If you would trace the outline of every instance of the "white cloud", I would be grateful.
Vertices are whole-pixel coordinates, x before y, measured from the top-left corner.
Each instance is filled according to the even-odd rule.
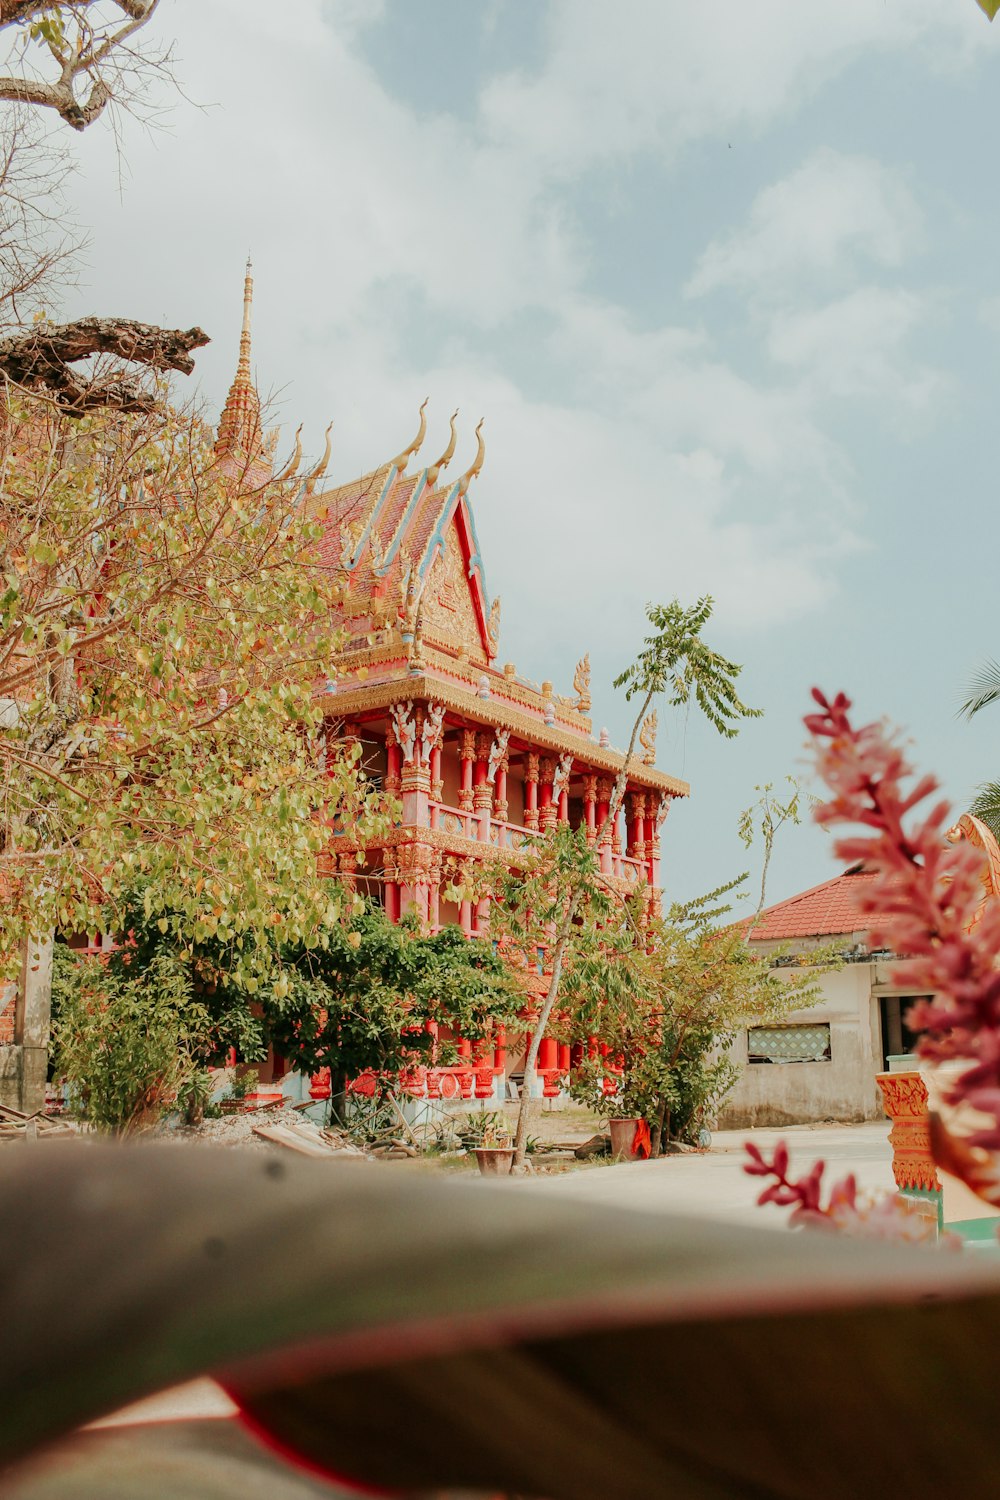
[[[313,447],[330,415],[336,419],[333,475],[346,479],[399,450],[425,393],[432,396],[432,447],[444,436],[447,414],[460,402],[465,448],[478,415],[487,414],[488,464],[475,496],[493,587],[523,600],[518,627],[541,643],[575,639],[598,610],[609,641],[633,642],[637,599],[714,591],[723,620],[753,628],[792,618],[828,600],[837,586],[837,562],[852,551],[850,462],[826,429],[818,389],[802,372],[818,366],[822,331],[790,320],[769,330],[778,376],[752,381],[708,326],[639,326],[623,305],[588,294],[588,254],[569,187],[552,184],[596,161],[727,129],[736,120],[759,129],[863,49],[933,41],[960,48],[968,27],[944,3],[844,0],[818,22],[801,0],[595,5],[586,0],[552,3],[548,53],[536,76],[511,75],[487,85],[477,126],[446,113],[447,86],[429,76],[426,97],[443,108],[415,110],[384,85],[358,49],[357,30],[369,20],[358,0],[289,0],[278,10],[260,0],[204,0],[197,13],[175,6],[182,81],[206,112],[177,108],[168,135],[127,140],[130,179],[119,203],[111,151],[90,133],[82,140],[81,215],[96,226],[92,280],[79,305],[185,326],[200,321],[217,340],[199,359],[199,374],[220,401],[235,364],[243,256],[252,247],[257,278],[255,349],[262,388],[283,387],[285,417],[305,417]],[[874,164],[855,165],[844,173],[841,245],[852,245],[849,213],[866,211],[863,253],[886,266],[905,250],[904,216]],[[846,351],[830,364],[827,384],[849,367]],[[513,354],[502,341],[512,323],[520,330]]]
[[[554,176],[571,177],[590,164],[647,148],[672,152],[688,141],[757,131],[797,106],[813,91],[859,58],[919,47],[934,66],[965,64],[988,44],[979,14],[950,0],[838,0],[821,8],[796,0],[636,0],[609,6],[604,0],[557,0],[549,9],[547,54],[540,69],[511,73],[493,82],[483,96],[483,122],[494,140],[515,146]]]
[[[907,185],[890,169],[869,158],[845,155],[822,148],[786,177],[760,192],[753,202],[746,225],[708,245],[685,289],[693,298],[722,287],[783,295],[803,282],[818,279],[847,279],[860,259],[885,267],[898,267],[920,242],[922,231],[921,214]]]
[[[943,381],[938,374],[908,358],[904,346],[910,334],[922,323],[927,313],[924,300],[903,289],[889,290],[866,286],[821,307],[775,314],[768,332],[768,348],[773,359],[792,368],[809,371],[814,379],[832,395],[855,398],[889,396],[917,409],[927,407],[941,392]]]

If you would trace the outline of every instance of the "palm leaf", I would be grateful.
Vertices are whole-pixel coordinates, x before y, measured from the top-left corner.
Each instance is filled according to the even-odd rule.
[[[1000,782],[985,783],[979,787],[969,809],[972,814],[986,824],[997,838],[1000,839]]]
[[[992,1491],[1000,1455],[995,1403],[1000,1343],[1000,1267],[820,1235],[754,1230],[573,1202],[539,1184],[452,1182],[433,1176],[205,1149],[80,1147],[9,1149],[0,1165],[5,1222],[18,1228],[0,1283],[4,1381],[0,1445],[11,1460],[128,1401],[199,1374],[213,1373],[271,1439],[322,1468],[395,1490],[479,1489],[571,1500],[628,1500],[653,1493],[690,1500],[779,1495],[785,1500],[838,1500],[899,1490],[914,1500]]]
[[[984,708],[993,704],[1000,696],[1000,665],[991,657],[972,679],[969,685],[969,696],[960,704],[959,715],[970,719]]]

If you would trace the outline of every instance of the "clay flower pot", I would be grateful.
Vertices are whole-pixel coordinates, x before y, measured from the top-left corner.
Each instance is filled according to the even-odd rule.
[[[509,1175],[514,1157],[514,1147],[483,1146],[474,1148],[479,1170],[481,1175]]]
[[[614,1160],[631,1161],[639,1159],[637,1154],[633,1150],[633,1144],[640,1121],[638,1118],[614,1118],[609,1120],[609,1129],[611,1140],[611,1153]]]

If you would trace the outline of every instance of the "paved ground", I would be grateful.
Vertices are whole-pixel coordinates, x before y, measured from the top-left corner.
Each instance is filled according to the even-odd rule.
[[[804,1126],[714,1133],[711,1151],[666,1157],[653,1162],[629,1164],[547,1178],[538,1183],[539,1190],[571,1195],[592,1202],[659,1212],[674,1212],[784,1230],[788,1212],[770,1206],[757,1208],[758,1181],[743,1173],[744,1142],[748,1140],[769,1151],[778,1140],[785,1139],[792,1153],[793,1176],[806,1172],[820,1156],[829,1164],[828,1181],[854,1171],[862,1189],[893,1189],[888,1120],[861,1125]]]

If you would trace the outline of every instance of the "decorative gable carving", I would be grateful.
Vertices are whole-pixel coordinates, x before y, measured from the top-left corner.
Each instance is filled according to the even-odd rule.
[[[465,645],[472,661],[485,664],[487,660],[467,576],[461,545],[454,525],[449,525],[443,549],[432,565],[424,587],[422,609],[425,638],[456,648]]]

